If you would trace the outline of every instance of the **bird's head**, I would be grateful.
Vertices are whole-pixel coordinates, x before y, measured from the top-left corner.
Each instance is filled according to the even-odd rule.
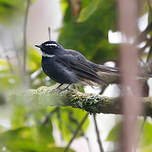
[[[54,54],[58,48],[59,49],[63,47],[62,46],[56,42],[54,41],[47,41],[45,42],[40,45],[34,45],[37,47],[41,49],[42,53],[50,55]]]

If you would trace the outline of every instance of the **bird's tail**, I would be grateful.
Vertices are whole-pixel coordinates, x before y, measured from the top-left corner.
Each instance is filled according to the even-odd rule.
[[[88,61],[91,67],[96,71],[106,72],[111,73],[111,72],[114,73],[118,74],[119,72],[119,68],[115,67],[111,67],[103,65],[92,63],[94,62]]]
[[[103,65],[97,65],[97,69],[100,71],[105,72],[110,72],[117,73],[118,75],[119,71],[119,68],[115,67],[111,67]]]

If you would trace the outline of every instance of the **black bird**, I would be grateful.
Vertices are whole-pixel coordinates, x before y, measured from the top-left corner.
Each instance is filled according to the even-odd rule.
[[[39,45],[34,45],[42,50],[42,60],[41,65],[42,63],[42,68],[45,74],[60,84],[58,88],[64,84],[68,84],[68,85],[65,89],[69,87],[71,84],[81,82],[81,81],[85,82],[89,84],[93,84],[90,82],[94,82],[98,84],[104,85],[108,84],[97,74],[98,71],[107,72],[113,72],[117,73],[119,69],[115,68],[109,67],[102,65],[96,64],[88,60],[80,53],[74,50],[65,49],[58,43],[54,41],[47,41]]]

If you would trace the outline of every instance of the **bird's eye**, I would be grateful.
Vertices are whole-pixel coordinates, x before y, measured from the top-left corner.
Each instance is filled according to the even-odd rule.
[[[45,46],[54,47],[58,47],[58,45],[56,44],[45,44]]]

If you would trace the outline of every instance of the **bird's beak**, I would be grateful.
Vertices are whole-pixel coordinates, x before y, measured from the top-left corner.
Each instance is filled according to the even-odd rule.
[[[41,49],[43,47],[40,45],[35,45],[35,47],[37,47]]]

